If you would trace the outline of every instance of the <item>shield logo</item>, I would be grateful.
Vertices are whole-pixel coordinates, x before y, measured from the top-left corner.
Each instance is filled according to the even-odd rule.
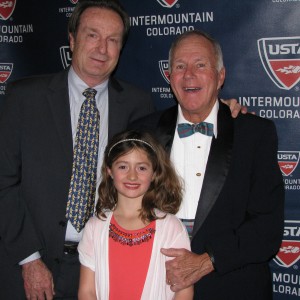
[[[16,4],[16,0],[0,0],[0,19],[5,20],[9,19],[12,14],[13,14]]]
[[[277,155],[278,161],[279,166],[283,175],[284,176],[288,176],[292,174],[296,168],[298,164],[300,151],[278,151]]]
[[[169,78],[169,65],[168,60],[160,60],[159,63],[159,67],[161,74],[168,84],[170,83]]]
[[[13,69],[13,63],[0,63],[0,83],[5,83],[7,81],[11,74]]]
[[[77,4],[78,0],[71,0],[69,1],[73,4]]]
[[[172,7],[176,4],[178,0],[157,0],[159,4],[163,6],[164,7],[170,8]]]
[[[288,268],[296,263],[300,258],[300,241],[287,240],[283,240],[279,251],[277,254],[275,259],[274,259],[277,264],[283,267]]]
[[[72,59],[72,53],[69,46],[64,46],[60,47],[60,53],[61,59],[64,69],[65,69],[70,66]]]
[[[289,90],[295,86],[300,80],[300,37],[279,37],[277,38],[263,38],[258,41],[258,48],[261,61],[266,72],[269,76],[272,81],[281,89]]]

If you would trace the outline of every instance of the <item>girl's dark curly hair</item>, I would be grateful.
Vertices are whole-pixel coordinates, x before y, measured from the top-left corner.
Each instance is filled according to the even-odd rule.
[[[177,214],[182,200],[182,184],[175,171],[167,153],[151,134],[146,132],[132,131],[125,131],[114,136],[108,144],[105,151],[103,164],[101,170],[102,176],[102,180],[99,187],[99,199],[96,206],[96,215],[100,218],[106,218],[105,210],[114,210],[118,201],[117,191],[114,185],[113,180],[108,173],[107,168],[111,169],[114,162],[121,156],[126,154],[135,149],[141,150],[145,152],[152,165],[154,173],[154,178],[148,190],[145,194],[142,201],[142,206],[140,210],[140,216],[143,221],[152,221],[158,218],[155,214],[154,208],[156,208],[166,213]]]

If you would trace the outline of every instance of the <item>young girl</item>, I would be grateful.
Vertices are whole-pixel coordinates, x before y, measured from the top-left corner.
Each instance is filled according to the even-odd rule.
[[[79,294],[79,299],[126,300],[156,300],[179,299],[188,300],[193,298],[193,288],[191,287],[176,293],[172,292],[167,284],[165,262],[167,258],[159,252],[161,248],[183,248],[190,249],[190,242],[185,227],[174,215],[178,210],[181,203],[181,185],[167,155],[161,146],[155,141],[151,135],[134,131],[127,131],[115,136],[106,147],[104,160],[102,168],[102,181],[99,188],[99,200],[96,206],[96,217],[91,218],[85,226],[83,237],[78,247],[81,266]]]

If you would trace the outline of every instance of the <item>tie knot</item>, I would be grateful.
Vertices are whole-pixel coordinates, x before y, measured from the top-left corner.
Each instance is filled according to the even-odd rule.
[[[88,88],[84,90],[82,94],[88,99],[94,99],[96,94],[97,94],[97,91],[95,89],[91,88]]]
[[[199,132],[206,135],[210,136],[211,134],[210,130],[212,130],[212,124],[205,122],[199,122],[201,123],[193,124],[192,127],[194,132]]]

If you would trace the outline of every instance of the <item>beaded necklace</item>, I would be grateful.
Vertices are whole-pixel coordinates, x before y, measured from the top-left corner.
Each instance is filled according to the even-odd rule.
[[[141,231],[133,233],[128,233],[121,230],[114,224],[111,223],[109,227],[109,237],[113,239],[114,241],[118,242],[123,245],[134,246],[139,245],[142,243],[147,242],[151,239],[155,232],[155,228],[147,228]]]

